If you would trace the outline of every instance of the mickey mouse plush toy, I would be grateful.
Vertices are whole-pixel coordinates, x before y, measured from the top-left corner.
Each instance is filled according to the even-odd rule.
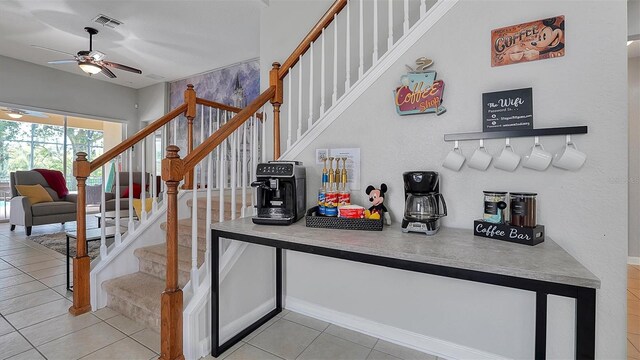
[[[391,225],[391,219],[387,209],[383,204],[384,200],[384,195],[387,191],[387,186],[383,182],[377,190],[373,185],[369,185],[366,189],[366,193],[369,197],[369,201],[370,201],[372,205],[365,213],[365,217],[371,219],[378,219],[383,216],[387,225]]]

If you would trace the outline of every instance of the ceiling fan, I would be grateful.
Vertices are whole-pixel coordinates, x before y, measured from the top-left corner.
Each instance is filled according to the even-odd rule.
[[[44,118],[48,118],[48,116],[42,112],[12,108],[1,108],[0,110],[1,110],[7,114],[7,115],[13,119],[18,119],[25,115],[36,117]]]
[[[48,64],[60,64],[75,63],[86,73],[90,75],[97,74],[101,72],[106,76],[110,78],[116,78],[116,75],[108,68],[113,68],[139,74],[143,74],[141,70],[128,66],[117,63],[104,60],[106,56],[105,54],[92,48],[92,37],[97,34],[99,30],[89,27],[84,27],[85,31],[89,34],[89,50],[84,50],[80,51],[75,55],[61,51],[40,46],[31,45],[35,47],[47,50],[61,53],[72,56],[74,59],[68,59],[49,61]]]

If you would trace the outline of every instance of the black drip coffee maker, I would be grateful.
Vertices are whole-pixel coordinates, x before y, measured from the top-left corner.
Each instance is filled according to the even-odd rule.
[[[256,174],[257,179],[250,185],[257,188],[257,215],[252,218],[253,223],[257,224],[280,225],[288,225],[297,221],[303,217],[305,213],[306,201],[306,172],[301,162],[295,161],[271,161],[267,163],[261,163],[257,165]]]
[[[447,215],[447,210],[445,200],[439,192],[439,176],[437,172],[429,171],[413,171],[403,173],[405,196],[405,209],[402,224],[402,232],[419,232],[428,235],[432,235],[436,234],[440,226],[440,218]]]

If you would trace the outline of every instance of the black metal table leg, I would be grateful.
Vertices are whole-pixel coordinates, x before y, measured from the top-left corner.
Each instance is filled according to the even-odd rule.
[[[219,287],[219,245],[220,239],[216,232],[212,231],[211,243],[212,251],[211,250],[212,258],[212,284],[211,288],[212,310],[212,357],[218,357],[221,353],[219,343],[220,336],[219,331],[219,302],[220,298]]]
[[[276,272],[275,276],[276,288],[276,308],[278,312],[282,311],[282,299],[283,293],[282,295],[283,281],[283,250],[280,248],[276,248]]]
[[[542,292],[536,292],[536,313],[535,336],[535,359],[538,360],[542,359],[546,359],[546,347],[547,325],[547,294]]]
[[[69,261],[70,251],[70,238],[67,234],[66,239],[66,287],[68,291],[73,291],[73,289],[70,285],[70,271],[69,267],[70,263]]]
[[[219,256],[220,254],[219,249],[220,237],[215,230],[212,230],[211,245],[213,247],[212,256],[212,324],[212,356],[217,357],[274,317],[282,311],[282,248],[275,248],[276,254],[276,262],[275,266],[276,278],[276,307],[268,313],[235,335],[231,339],[220,345],[220,317],[219,313],[220,299]]]
[[[596,315],[596,293],[595,289],[589,288],[577,288],[576,309],[576,359],[595,359],[595,337]]]

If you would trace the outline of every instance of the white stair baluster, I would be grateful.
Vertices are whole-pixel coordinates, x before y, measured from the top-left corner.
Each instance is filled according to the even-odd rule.
[[[307,130],[308,131],[310,130],[313,124],[313,90],[314,86],[313,82],[314,78],[314,44],[313,41],[310,45],[310,55],[309,59],[310,65],[310,69],[309,76],[310,74],[309,85],[309,112]]]
[[[335,14],[333,22],[334,24],[334,35],[333,40],[334,44],[333,51],[333,83],[332,104],[333,107],[336,104],[337,100],[338,89],[337,85],[338,77],[338,59],[337,55],[338,51],[338,27],[337,14]]]
[[[402,34],[406,35],[409,30],[410,26],[409,25],[409,0],[404,0],[404,20],[403,27],[404,33]]]
[[[142,156],[141,160],[142,164],[141,187],[141,192],[140,196],[141,200],[141,218],[139,219],[140,223],[147,220],[146,203],[146,162],[146,138],[144,138],[141,143],[142,149]]]
[[[262,151],[260,160],[263,162],[267,162],[267,150],[265,145],[266,135],[266,125],[268,118],[267,114],[264,110],[264,105],[262,108],[263,115],[265,113],[263,121],[261,125],[261,133],[259,142],[261,145],[261,149]],[[273,160],[277,160],[279,159],[275,159]]]
[[[192,190],[192,215],[191,213],[192,220],[191,257],[191,283],[194,294],[199,284],[198,269],[198,221],[197,212],[198,208],[197,197],[197,193],[198,191],[195,185],[197,180],[197,164],[194,169],[193,178],[194,186]]]
[[[151,190],[152,206],[152,213],[155,213],[157,209],[157,200],[158,202],[157,195],[158,194],[157,183],[157,131],[153,133],[152,146],[152,175],[150,180],[151,182]]]
[[[245,217],[247,204],[246,200],[247,180],[247,122],[245,122],[242,127],[242,144],[241,148],[242,152],[241,156],[242,166],[242,176],[241,180],[242,184],[241,190],[242,192],[241,217]],[[251,123],[253,116],[248,120],[248,123]]]
[[[106,235],[106,225],[104,224],[105,220],[106,193],[105,189],[106,183],[106,176],[105,171],[106,169],[104,165],[101,167],[102,171],[101,202],[100,210],[101,212],[101,233],[100,252],[100,256],[102,260],[107,256]]]
[[[393,45],[394,41],[394,34],[393,23],[394,25],[393,16],[393,1],[395,0],[388,0],[388,29],[387,52],[390,50]]]
[[[161,159],[164,159],[165,155],[165,151],[168,144],[169,143],[168,138],[169,126],[168,124],[163,127],[162,133],[163,132],[163,139],[161,146]],[[164,204],[164,200],[167,199],[167,187],[165,182],[161,180],[161,185],[163,196],[162,195],[163,202]]]
[[[219,222],[224,222],[224,195],[226,183],[227,164],[226,157],[227,140],[226,139],[220,144],[221,148],[220,184],[219,191]],[[227,122],[226,121],[227,111],[223,111],[223,121]]]
[[[303,72],[302,67],[302,56],[299,57],[298,66],[298,117],[297,140],[301,139],[302,133],[302,99],[303,95],[302,90],[302,76]],[[263,112],[263,117],[262,121],[264,122],[265,115]]]
[[[373,5],[373,18],[374,16],[373,23],[373,54],[372,67],[376,63],[379,57],[378,52],[378,40],[379,36],[378,25],[378,0],[374,0]]]
[[[288,101],[286,105],[287,107],[287,135],[288,133],[287,142],[287,151],[292,145],[292,121],[293,123],[292,114],[292,105],[291,100],[292,94],[291,96],[292,90],[292,75],[291,70],[288,75],[288,86],[287,91]]]
[[[250,182],[254,182],[257,178],[256,174],[257,164],[257,127],[258,119],[254,117],[252,121],[251,132],[251,177]],[[252,187],[251,205],[252,211],[252,215],[255,215],[257,211],[255,207],[257,201],[256,197],[257,195],[256,191]],[[262,121],[265,121],[266,114],[262,113],[263,117]]]
[[[120,175],[121,155],[118,155],[115,159],[115,228],[116,230],[114,240],[116,247],[121,244],[121,233],[120,229],[121,227],[120,223],[121,221],[120,217],[121,213],[121,198],[120,179]],[[106,226],[106,218],[102,217],[101,222],[102,222],[101,226],[104,227]]]
[[[212,217],[212,198],[213,176],[213,152],[210,152],[207,158],[207,179],[206,202],[206,233],[205,235],[206,243],[205,262],[207,266],[208,274],[211,270],[210,255],[211,229]],[[211,120],[209,129],[211,133]]]
[[[133,148],[128,149],[128,166],[127,166],[129,174],[128,178],[129,180],[128,187],[129,191],[128,206],[128,234],[132,233],[134,230],[134,222],[133,217],[134,213],[133,204],[133,198],[134,200],[133,193]]]
[[[420,17],[421,17],[425,14],[426,14],[427,9],[426,6],[426,0],[421,0],[420,11]]]
[[[350,7],[351,1],[348,1],[346,7],[346,47],[345,51],[346,55],[346,68],[345,93],[350,89],[351,85],[351,80],[350,76],[351,70],[351,64],[350,55],[351,47],[350,42],[351,44],[350,27]]]
[[[323,28],[321,35],[321,97],[320,112],[320,116],[323,116],[325,111],[325,104],[326,80],[325,76],[326,76],[325,45],[325,29]]]
[[[362,79],[364,72],[364,19],[363,12],[364,0],[360,0],[359,15],[359,66],[358,73],[359,75],[358,80]]]
[[[230,212],[231,216],[231,220],[236,220],[236,202],[237,180],[237,142],[238,134],[235,130],[231,135],[231,140],[230,138],[231,146],[231,207]]]
[[[204,105],[200,105],[200,145],[205,139],[205,135],[204,128],[205,130],[204,121]],[[199,187],[201,188],[205,186],[205,174],[201,165],[200,172],[200,182]]]
[[[178,145],[177,142],[178,134],[178,120],[181,118],[179,117],[172,120],[173,124],[173,134],[172,145]]]

